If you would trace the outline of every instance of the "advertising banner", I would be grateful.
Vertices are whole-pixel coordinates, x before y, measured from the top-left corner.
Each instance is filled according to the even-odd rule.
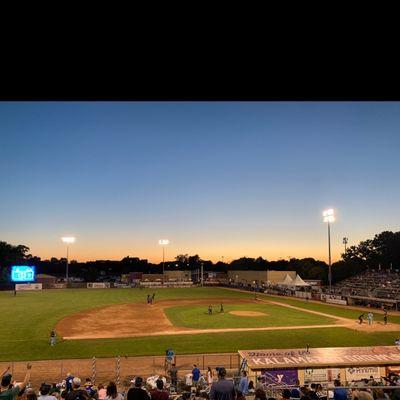
[[[381,377],[380,372],[380,368],[378,367],[354,367],[350,368],[346,368],[346,380],[349,382],[354,381],[358,381],[364,379],[369,379],[371,376],[378,379]]]
[[[395,346],[373,346],[369,347],[351,347],[321,348],[299,349],[278,349],[256,350],[238,350],[242,359],[246,359],[249,368],[254,370],[292,368],[318,368],[334,366],[353,367],[385,365],[391,365],[400,364],[400,348]]]
[[[336,379],[340,379],[340,369],[338,368],[318,368],[314,369],[310,368],[306,368],[305,371],[304,379],[305,383],[309,383],[316,382],[320,383],[325,382],[332,382]]]
[[[295,369],[287,369],[283,370],[262,370],[262,374],[264,383],[268,384],[283,385],[295,385],[298,378],[298,371]]]
[[[42,284],[40,283],[32,283],[34,284],[29,283],[27,284],[17,284],[16,283],[15,288],[17,291],[21,291],[38,290],[42,290]]]
[[[53,285],[52,283],[52,288],[57,289],[62,289],[66,288],[66,284],[64,283],[54,283]]]
[[[87,283],[87,288],[91,288],[95,289],[98,288],[110,288],[110,283],[106,282],[90,282],[92,283]]]

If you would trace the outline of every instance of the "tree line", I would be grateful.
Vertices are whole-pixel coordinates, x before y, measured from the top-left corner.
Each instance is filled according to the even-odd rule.
[[[165,261],[165,271],[176,270],[187,270],[194,271],[200,269],[202,265],[205,272],[222,272],[230,270],[279,270],[284,271],[294,270],[304,279],[311,279],[322,280],[326,285],[328,268],[324,261],[317,260],[310,258],[270,261],[260,257],[256,258],[244,257],[234,260],[229,263],[220,261],[215,263],[209,260],[204,260],[198,255],[178,254],[173,261]],[[357,245],[351,246],[342,255],[342,260],[332,264],[332,274],[334,283],[363,271],[369,268],[394,269],[400,265],[400,232],[384,231],[373,238],[361,242]],[[103,260],[84,262],[71,261],[69,269],[70,276],[78,276],[90,282],[102,277],[125,274],[132,272],[153,273],[162,273],[162,263],[156,264],[148,262],[148,260],[128,256],[119,261]],[[12,245],[0,240],[0,282],[9,282],[10,269],[11,265],[35,265],[38,273],[43,273],[63,277],[65,273],[66,258],[58,259],[54,257],[49,260],[43,260],[39,257],[31,255],[27,246],[21,245]]]

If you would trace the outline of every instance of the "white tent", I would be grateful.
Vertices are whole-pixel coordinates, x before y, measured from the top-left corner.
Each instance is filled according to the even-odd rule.
[[[279,284],[281,285],[288,286],[292,286],[294,282],[292,278],[287,274],[286,275],[284,281]]]
[[[300,276],[301,275],[296,275],[296,277],[292,284],[294,286],[311,286],[303,280]]]

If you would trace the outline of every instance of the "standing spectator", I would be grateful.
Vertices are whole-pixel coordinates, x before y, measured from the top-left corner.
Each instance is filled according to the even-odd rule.
[[[106,393],[106,400],[123,400],[123,396],[119,393],[118,392],[116,384],[113,382],[109,382],[109,385],[107,386]]]
[[[238,390],[243,393],[242,394],[246,396],[248,393],[248,386],[249,384],[246,371],[242,371],[242,375],[239,384],[239,388]]]
[[[81,389],[81,379],[77,377],[74,377],[72,381],[72,390],[66,395],[65,399],[68,400],[85,400],[89,399],[89,397],[86,391],[87,390]]]
[[[341,382],[339,380],[335,380],[334,383],[335,388],[334,391],[334,400],[347,400],[348,398],[348,394],[346,389],[340,388],[336,388],[340,386],[341,386]]]
[[[208,367],[207,370],[207,384],[210,385],[213,383],[213,373],[210,367]]]
[[[143,379],[140,377],[135,377],[137,378],[133,381],[134,383],[134,387],[131,387],[128,391],[127,396],[127,400],[151,400],[150,396],[146,390],[142,388],[143,383]]]
[[[164,383],[162,379],[157,379],[156,382],[156,389],[154,389],[150,391],[151,399],[154,400],[167,400],[169,399],[169,395],[168,391],[164,389]]]
[[[171,385],[175,387],[175,389],[177,389],[178,375],[178,370],[175,364],[176,363],[173,363],[170,370],[169,371],[168,370],[171,381]]]
[[[200,378],[200,374],[201,374],[200,370],[198,369],[196,364],[193,365],[192,376],[193,382],[193,386],[197,386],[198,382]]]
[[[40,395],[38,398],[38,400],[56,400],[56,397],[50,394],[52,388],[51,386],[44,383],[43,383],[40,388]]]
[[[106,389],[105,389],[103,384],[101,383],[99,383],[98,388],[98,399],[101,400],[105,400],[106,396],[107,396],[106,391]]]
[[[226,371],[223,367],[218,369],[218,381],[214,382],[211,386],[209,397],[210,400],[235,400],[236,395],[233,382],[225,379],[226,375]]]
[[[19,393],[23,391],[30,380],[30,375],[31,365],[29,362],[27,365],[27,369],[25,377],[22,383],[19,384],[12,387],[10,387],[11,383],[12,375],[7,373],[2,376],[0,386],[0,400],[15,400]]]

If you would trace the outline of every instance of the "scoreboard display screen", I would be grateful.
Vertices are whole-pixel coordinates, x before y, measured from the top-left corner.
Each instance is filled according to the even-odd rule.
[[[11,278],[12,282],[33,282],[35,279],[35,267],[33,266],[12,266],[11,269]]]

